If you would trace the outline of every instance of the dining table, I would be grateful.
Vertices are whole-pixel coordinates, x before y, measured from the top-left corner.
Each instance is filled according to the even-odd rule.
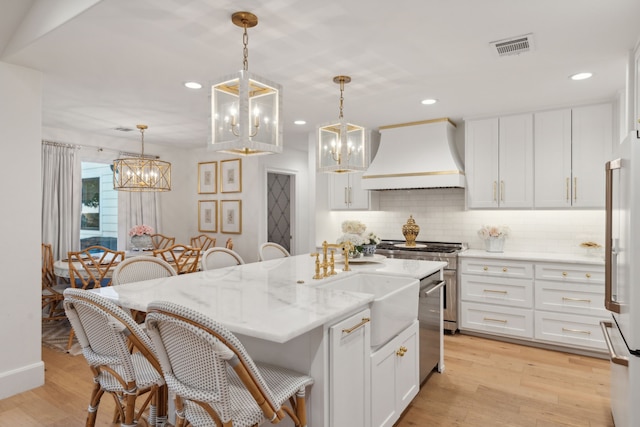
[[[54,274],[59,278],[66,279],[70,279],[70,273],[69,262],[68,258],[64,258],[54,262]],[[125,259],[132,257],[139,256],[153,256],[153,251],[125,251]],[[114,264],[107,273],[106,277],[111,277],[114,269],[119,264]],[[99,259],[102,254],[102,252],[94,254],[94,259]],[[75,264],[77,269],[81,271],[83,266],[77,262]],[[108,259],[108,256],[104,258]]]

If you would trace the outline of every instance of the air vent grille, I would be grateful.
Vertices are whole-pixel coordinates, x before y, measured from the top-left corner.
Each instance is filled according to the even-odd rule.
[[[534,50],[534,46],[532,34],[526,34],[528,35],[519,36],[507,39],[491,42],[490,45],[494,48],[494,52],[499,56],[517,55],[522,53],[529,52]]]

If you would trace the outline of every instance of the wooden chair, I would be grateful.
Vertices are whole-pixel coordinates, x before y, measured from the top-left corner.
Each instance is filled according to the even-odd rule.
[[[215,321],[197,312],[170,302],[152,302],[149,306],[146,320],[147,332],[152,338],[169,389],[176,394],[177,427],[185,422],[200,426],[255,426],[268,422],[276,425],[288,415],[296,426],[306,426],[306,388],[314,383],[312,377],[286,369],[254,362],[236,336]],[[285,405],[288,399],[290,406]]]
[[[175,237],[169,237],[162,234],[153,234],[149,237],[151,237],[154,250],[155,249],[163,249],[171,246],[175,244]]]
[[[192,247],[179,244],[163,249],[153,250],[153,256],[161,258],[172,266],[178,274],[190,273],[198,271],[201,252],[200,247]]]
[[[43,243],[42,248],[42,320],[47,321],[66,319],[66,316],[62,302],[64,298],[63,293],[64,289],[69,286],[65,284],[58,284],[54,271],[53,265],[54,263],[52,245]]]
[[[116,406],[113,425],[131,426],[138,425],[158,426],[166,424],[168,394],[159,362],[153,349],[153,344],[140,325],[134,322],[130,315],[114,303],[90,291],[69,288],[65,291],[64,308],[81,345],[84,356],[93,374],[94,384],[90,399],[86,426],[90,427],[95,425],[100,401],[105,392],[113,395]],[[146,423],[142,424],[144,415],[148,408]]]
[[[219,247],[215,247],[207,250],[203,253],[201,262],[202,270],[211,270],[213,269],[244,264],[244,261],[241,256],[234,251],[226,248]]]
[[[225,248],[232,250],[234,245],[232,238],[228,238],[225,244]]]
[[[288,257],[291,255],[283,246],[273,242],[267,242],[260,245],[259,250],[259,261],[263,261]]]
[[[203,234],[198,236],[190,238],[190,243],[191,247],[203,249],[201,250],[204,251],[210,248],[215,246],[216,242],[216,238],[213,238]]]

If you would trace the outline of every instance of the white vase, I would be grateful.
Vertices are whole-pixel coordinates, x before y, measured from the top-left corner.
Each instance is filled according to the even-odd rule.
[[[130,238],[132,248],[135,250],[145,250],[153,248],[153,243],[150,235],[144,234],[142,235],[135,235]]]
[[[504,237],[490,237],[485,240],[485,248],[487,252],[503,252],[504,242]]]
[[[376,249],[376,245],[369,244],[361,246],[363,247],[363,256],[366,257],[373,257],[373,256],[375,253]]]

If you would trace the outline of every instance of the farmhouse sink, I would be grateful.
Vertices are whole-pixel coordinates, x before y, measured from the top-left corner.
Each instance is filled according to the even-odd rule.
[[[344,278],[335,280],[321,286],[322,288],[375,295],[371,307],[371,347],[377,347],[383,344],[407,327],[417,318],[418,308],[419,280],[408,277],[403,277],[361,273]]]

